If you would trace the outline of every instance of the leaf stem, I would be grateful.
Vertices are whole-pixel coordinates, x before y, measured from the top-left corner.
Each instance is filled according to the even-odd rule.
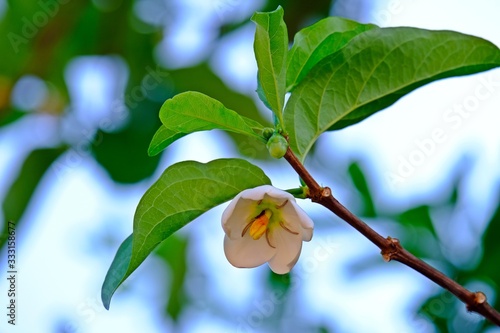
[[[320,204],[327,208],[354,228],[379,248],[385,261],[395,260],[411,268],[449,291],[466,304],[467,310],[478,313],[496,325],[500,326],[500,314],[487,302],[486,297],[483,292],[471,292],[441,272],[415,256],[402,247],[398,239],[389,237],[385,238],[379,234],[350,211],[335,199],[329,187],[321,187],[305,168],[291,149],[288,149],[284,157],[298,174],[309,188],[309,196],[312,201]]]
[[[308,198],[308,192],[309,192],[307,187],[298,187],[300,188],[295,188],[284,190],[287,192],[291,194],[296,198],[304,199]]]

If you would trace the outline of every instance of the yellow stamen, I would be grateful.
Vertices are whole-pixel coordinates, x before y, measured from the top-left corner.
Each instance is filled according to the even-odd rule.
[[[253,220],[251,221],[246,225],[241,234],[241,237],[243,237],[252,224],[253,222]]]
[[[265,233],[266,233],[269,222],[269,218],[273,215],[271,211],[266,209],[265,211],[264,211],[251,223],[249,231],[250,236],[255,240],[261,239],[259,238]]]
[[[278,205],[274,206],[278,209],[281,209],[282,208],[288,203],[288,199],[284,201],[281,205]]]
[[[271,244],[269,236],[269,229],[267,229],[265,233],[266,239],[267,242],[270,247],[275,248],[277,248]]]
[[[296,232],[295,232],[291,230],[287,227],[285,225],[283,221],[280,221],[279,224],[283,229],[292,234],[297,235],[300,233]]]

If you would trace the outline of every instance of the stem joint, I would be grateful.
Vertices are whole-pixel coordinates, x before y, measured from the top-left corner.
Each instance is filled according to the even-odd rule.
[[[388,262],[392,260],[394,256],[398,254],[398,253],[402,248],[400,243],[398,239],[388,236],[387,239],[387,245],[383,250],[382,248],[381,254],[384,260],[384,261]]]

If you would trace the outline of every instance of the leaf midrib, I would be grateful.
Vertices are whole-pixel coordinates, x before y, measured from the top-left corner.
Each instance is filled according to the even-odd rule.
[[[271,49],[271,41],[273,37],[277,34],[279,29],[276,29],[273,34],[274,35],[270,35],[267,41],[266,40],[269,52],[266,52],[268,56],[270,65],[271,67],[271,74],[272,74],[275,91],[276,100],[277,104],[278,110],[274,110],[277,112],[281,114],[283,107],[281,104],[279,93],[278,82],[275,70],[273,64],[272,54]],[[270,23],[271,17],[267,15],[267,19],[268,31],[270,28]],[[276,51],[278,50],[277,48]]]
[[[181,118],[187,115],[195,119],[202,120],[212,124],[218,125],[220,127],[237,133],[244,134],[248,134],[260,139],[261,137],[255,133],[242,116],[237,113],[231,109],[225,108],[226,111],[230,111],[240,119],[246,128],[246,130],[243,130],[237,127],[229,126],[228,125],[207,117],[207,118],[203,117],[198,114],[183,113],[176,110],[171,110],[169,111],[176,114],[174,115],[180,116]],[[178,133],[191,133],[191,131],[186,132],[176,128],[188,123],[193,120],[186,119],[188,120],[183,123],[179,123],[176,127],[170,127],[166,125],[166,124],[162,122],[163,126],[169,129]]]

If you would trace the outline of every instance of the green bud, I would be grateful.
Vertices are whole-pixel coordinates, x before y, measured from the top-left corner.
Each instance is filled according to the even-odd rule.
[[[278,133],[274,133],[269,139],[267,143],[267,147],[269,152],[271,156],[278,159],[283,157],[286,153],[288,147],[288,143],[286,139],[281,135]]]
[[[263,137],[267,140],[269,140],[274,133],[276,131],[272,128],[267,127],[265,128],[264,128],[262,133]]]

